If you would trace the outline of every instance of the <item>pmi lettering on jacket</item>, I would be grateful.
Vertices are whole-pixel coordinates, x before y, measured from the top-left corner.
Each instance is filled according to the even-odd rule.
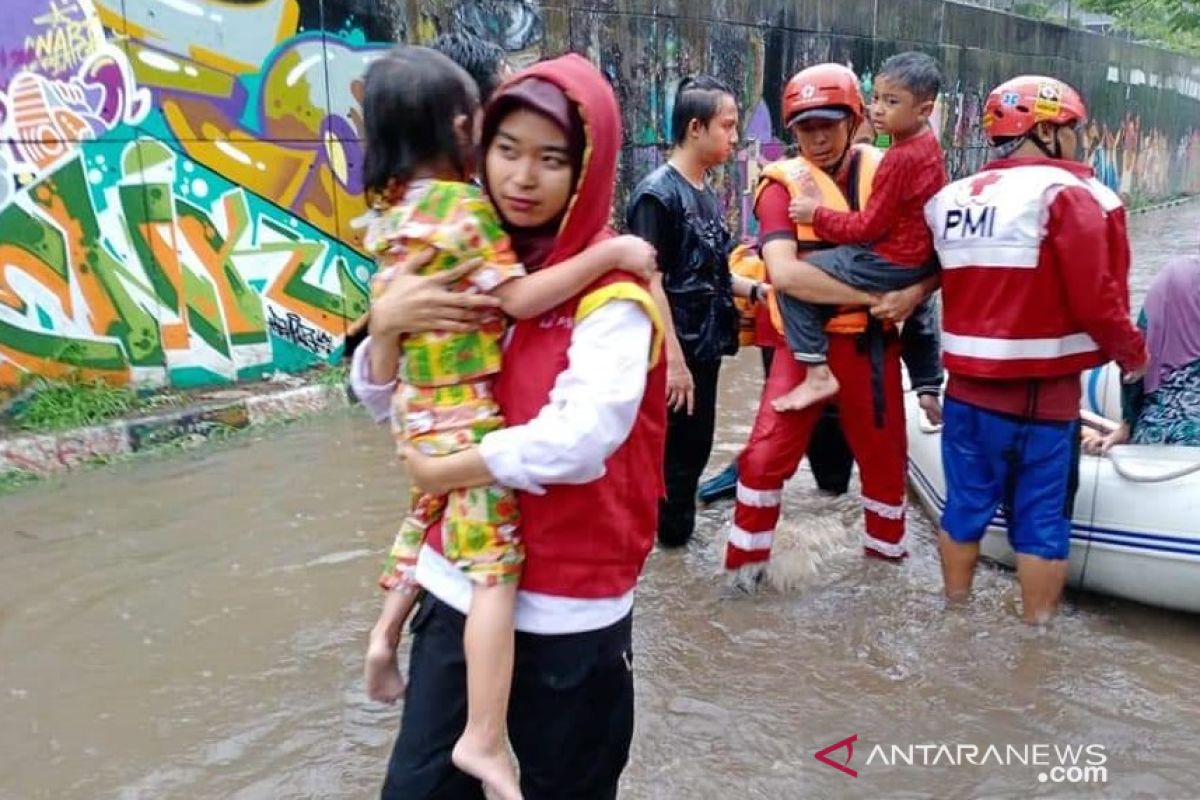
[[[1064,192],[1086,192],[1097,202],[1096,214],[1103,214],[1120,206],[1119,198],[1095,182],[1078,177],[1065,168],[1048,164],[1015,164],[992,169],[949,185],[926,205],[925,214],[943,270],[944,330],[942,341],[946,367],[950,372],[989,378],[1023,378],[1065,375],[1100,364],[1102,358],[1097,344],[1077,321],[1059,294],[1055,250],[1070,242],[1074,248],[1087,246],[1076,227],[1056,228],[1054,243],[1047,241],[1047,222],[1056,204],[1067,201]],[[997,297],[1007,298],[1008,302],[996,302]]]
[[[935,244],[944,269],[950,270],[967,267],[1037,268],[1044,233],[1044,214],[1053,196],[1060,188],[1077,187],[1092,191],[1092,187],[1064,170],[1051,166],[1028,166],[1014,169],[988,171],[953,184],[930,201],[926,208],[926,219],[935,236]]]
[[[1002,176],[994,172],[982,176],[969,183],[960,194],[958,201],[961,208],[946,210],[944,227],[941,234],[943,238],[950,238],[952,230],[962,238],[973,236],[977,237],[990,238],[994,236],[997,210],[994,205],[982,205],[991,194],[988,189],[1002,180]]]

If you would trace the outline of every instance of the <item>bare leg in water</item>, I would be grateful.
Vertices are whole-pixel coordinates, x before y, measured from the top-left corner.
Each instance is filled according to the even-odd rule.
[[[506,721],[514,661],[514,631],[513,622],[518,582],[511,581],[491,586],[475,584],[464,634],[464,648],[467,667],[468,717],[465,730],[453,748],[452,761],[458,768],[479,779],[497,800],[520,800],[522,796],[507,746]]]
[[[1049,560],[1034,556],[1017,554],[1017,572],[1022,591],[1023,621],[1029,625],[1043,625],[1050,621],[1057,612],[1067,574],[1067,560]],[[966,602],[969,597],[972,580],[979,553],[979,543],[957,543],[942,530],[939,534],[939,546],[946,597],[949,602],[959,604]]]
[[[1068,569],[1068,562],[1064,559],[1050,560],[1031,555],[1017,554],[1017,573],[1022,592],[1023,619],[1029,625],[1043,625],[1049,622],[1056,614],[1066,580]]]
[[[965,603],[969,597],[973,576],[979,553],[979,543],[963,543],[955,541],[944,531],[939,531],[938,539],[945,594],[947,601],[957,604]]]

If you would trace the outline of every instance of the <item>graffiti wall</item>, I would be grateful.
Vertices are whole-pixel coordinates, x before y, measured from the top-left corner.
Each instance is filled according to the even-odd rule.
[[[0,31],[0,386],[15,387],[32,374],[100,377],[123,384],[191,386],[230,382],[309,367],[338,357],[347,325],[365,312],[370,262],[359,253],[349,221],[361,213],[356,87],[367,62],[384,44],[366,45],[363,26],[308,29],[304,10],[296,0],[16,0],[15,24]]]
[[[787,77],[803,65],[832,59],[856,68],[868,95],[877,64],[899,49],[920,48],[942,59],[949,80],[936,118],[955,174],[969,172],[987,157],[978,129],[982,100],[991,84],[1022,71],[1056,74],[1082,87],[1095,113],[1086,135],[1087,158],[1104,181],[1136,203],[1200,189],[1200,65],[1174,55],[939,0],[725,0],[715,3],[648,0],[7,0],[8,25],[0,32],[0,389],[16,387],[30,375],[76,374],[124,383],[187,386],[232,382],[337,359],[347,326],[365,311],[370,262],[361,255],[352,220],[361,214],[360,78],[371,58],[396,41],[425,42],[446,30],[467,30],[502,45],[517,66],[570,49],[588,55],[612,80],[624,109],[626,129],[619,202],[639,177],[662,162],[674,84],[685,74],[703,70],[723,77],[741,96],[744,146],[718,179],[734,224],[753,235],[748,196],[761,165],[787,152],[776,101]]]

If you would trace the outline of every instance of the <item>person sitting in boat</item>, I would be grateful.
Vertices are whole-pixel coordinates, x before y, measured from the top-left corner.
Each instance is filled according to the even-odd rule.
[[[842,305],[825,329],[829,336],[829,364],[843,388],[836,398],[844,431],[860,467],[865,518],[865,553],[900,562],[908,554],[905,543],[906,447],[899,336],[894,326],[875,323],[867,311],[878,299],[872,294],[850,287],[804,261],[804,253],[821,245],[809,225],[796,224],[789,217],[789,202],[815,182],[829,205],[853,210],[866,203],[880,155],[874,148],[853,145],[852,135],[864,118],[864,104],[856,74],[842,65],[822,64],[798,72],[784,88],[783,119],[805,156],[769,164],[756,190],[755,212],[760,224],[760,248],[774,289],[811,303]],[[796,412],[776,412],[771,402],[801,381],[804,367],[791,358],[775,358],[750,437],[740,457],[736,505],[725,556],[725,567],[740,585],[753,589],[765,571],[779,517],[782,485],[795,472],[824,409],[818,404]],[[775,326],[776,345],[784,346],[779,322]]]
[[[1173,259],[1157,274],[1151,285],[1137,324],[1145,335],[1149,352],[1149,363],[1143,380],[1123,386],[1123,424],[1107,435],[1084,435],[1084,449],[1094,454],[1108,451],[1114,445],[1124,443],[1200,446],[1200,254]]]
[[[1128,245],[1119,198],[1096,180],[1090,168],[1078,163],[1079,133],[1088,116],[1078,92],[1056,78],[1023,75],[993,89],[984,106],[983,131],[1000,156],[977,174],[947,186],[927,205],[926,215],[943,268],[943,348],[948,378],[942,440],[947,497],[938,540],[946,595],[951,602],[968,598],[982,538],[999,507],[1005,506],[1022,592],[1023,616],[1027,623],[1044,623],[1055,613],[1067,575],[1072,506],[1077,487],[1081,371],[1113,360],[1134,380],[1146,370],[1146,345],[1128,316]]]

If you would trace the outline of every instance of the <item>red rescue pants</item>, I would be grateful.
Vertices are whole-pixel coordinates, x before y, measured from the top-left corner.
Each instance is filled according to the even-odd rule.
[[[877,428],[869,354],[858,350],[857,336],[829,335],[828,365],[840,383],[837,402],[845,435],[860,470],[865,518],[864,546],[890,558],[905,556],[906,436],[900,363],[900,343],[890,333],[884,354],[883,425]],[[778,413],[770,403],[803,380],[806,369],[782,348],[774,360],[750,438],[739,459],[739,479],[735,512],[726,552],[725,566],[729,571],[756,564],[765,564],[769,559],[775,529],[778,523],[783,484],[794,474],[807,449],[814,428],[822,413],[822,403],[797,411]]]

